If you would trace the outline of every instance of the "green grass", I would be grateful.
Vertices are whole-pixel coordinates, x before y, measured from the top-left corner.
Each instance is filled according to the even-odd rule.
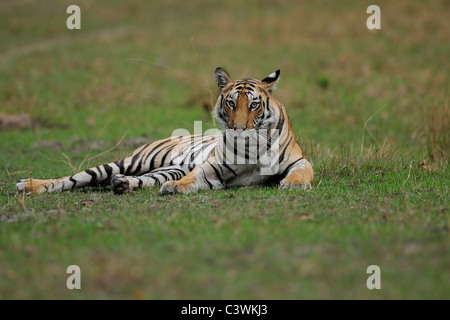
[[[107,5],[89,1],[41,2],[16,1],[0,5],[0,113],[27,113],[41,125],[22,131],[0,131],[0,299],[118,299],[448,299],[450,286],[449,223],[449,120],[448,4],[444,1],[378,2],[382,12],[382,30],[374,32],[365,28],[367,1],[313,2],[195,2],[190,7],[175,0],[146,5],[139,1],[109,1]],[[169,136],[177,127],[192,130],[194,121],[203,120],[204,131],[215,124],[203,105],[217,99],[213,71],[218,66],[223,66],[235,77],[264,77],[280,67],[282,77],[274,95],[286,106],[302,148],[315,167],[316,178],[311,191],[279,190],[275,187],[245,188],[162,197],[152,188],[117,197],[107,190],[95,189],[22,198],[14,194],[14,183],[21,178],[54,178],[125,156],[133,149],[124,144],[113,148],[122,137],[127,141],[144,135],[151,141]],[[82,11],[82,31],[66,30],[66,6],[79,3]],[[71,291],[66,288],[66,268],[73,263],[82,267],[82,291]],[[380,265],[382,290],[367,290],[368,265]],[[41,141],[60,142],[58,149],[34,146]],[[426,159],[426,169],[418,166]]]

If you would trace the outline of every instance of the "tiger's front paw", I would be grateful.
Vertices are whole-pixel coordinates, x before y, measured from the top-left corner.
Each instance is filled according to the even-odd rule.
[[[190,192],[188,186],[180,181],[167,181],[167,182],[163,184],[160,190],[160,195],[179,194],[177,193],[185,194]]]
[[[287,177],[280,182],[280,189],[302,189],[304,190],[311,189],[311,183],[300,180],[293,179],[289,177]]]

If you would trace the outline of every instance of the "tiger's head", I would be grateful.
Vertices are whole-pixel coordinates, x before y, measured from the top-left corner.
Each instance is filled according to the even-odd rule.
[[[280,113],[280,109],[277,107],[278,103],[272,96],[272,90],[274,89],[280,74],[280,69],[274,72],[262,80],[250,79],[233,80],[225,69],[220,67],[215,70],[215,78],[220,91],[220,95],[214,109],[214,115],[220,122],[225,129],[233,130],[239,133],[254,129],[271,129],[277,124]]]

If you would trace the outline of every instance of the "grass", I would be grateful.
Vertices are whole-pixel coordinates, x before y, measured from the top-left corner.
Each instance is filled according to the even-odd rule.
[[[26,130],[0,131],[0,299],[187,299],[449,299],[449,239],[448,100],[448,6],[445,1],[380,2],[383,29],[371,32],[365,28],[367,1],[313,2],[196,2],[188,6],[176,1],[144,4],[138,1],[109,1],[108,5],[86,1],[48,2],[13,1],[0,4],[0,113],[28,113],[38,124]],[[98,189],[23,198],[14,194],[14,183],[22,177],[51,178],[67,175],[80,166],[84,168],[122,157],[134,149],[126,143],[144,135],[151,141],[169,136],[176,127],[192,130],[195,120],[202,120],[205,130],[215,125],[206,107],[217,94],[212,71],[218,66],[223,66],[235,77],[264,77],[280,67],[282,78],[274,95],[286,106],[304,152],[314,164],[316,178],[311,192],[281,191],[276,188],[245,188],[162,197],[153,189],[120,196]],[[67,5],[79,4],[82,11],[82,31],[68,31],[65,26]],[[73,263],[82,267],[82,290],[72,291],[66,289],[66,268]],[[368,290],[366,268],[373,263],[381,267],[382,290]]]

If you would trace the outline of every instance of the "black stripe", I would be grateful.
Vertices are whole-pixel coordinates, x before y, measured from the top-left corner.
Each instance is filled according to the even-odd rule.
[[[104,168],[106,173],[109,179],[112,175],[113,170],[108,164],[104,164],[106,165],[103,165],[103,169]]]
[[[171,180],[177,180],[177,178],[174,172],[168,171],[170,172],[166,172],[166,174],[169,174],[171,178]]]
[[[180,180],[184,175],[184,172],[180,170],[174,169],[173,173],[176,175],[176,180]]]
[[[237,145],[237,141],[238,137],[234,137],[233,140],[233,145],[234,151],[233,149],[234,155],[233,163],[237,163],[238,155]]]
[[[183,172],[185,171],[179,168],[174,168],[171,170],[174,170],[180,173],[182,176],[186,174],[187,173]]]
[[[151,172],[151,174],[157,174],[161,172],[167,172],[167,170],[178,173],[183,176],[185,175],[185,173],[182,169],[178,168],[165,168],[167,169],[162,169]]]
[[[188,167],[190,172],[191,171],[192,171],[195,166],[194,159],[194,153],[191,153],[190,162]]]
[[[194,154],[189,155],[189,154],[187,151],[185,156],[179,165],[182,166],[184,166],[186,161],[187,161],[188,156],[189,157],[191,158],[191,163],[193,160],[192,155]],[[189,149],[189,153],[192,149],[192,146],[190,151]]]
[[[129,175],[141,175],[146,172],[141,172],[142,166],[144,163],[144,162],[141,155],[143,153],[144,149],[138,153],[138,154],[133,157],[132,163],[129,168],[130,170],[128,170],[126,171],[131,171],[131,169],[134,166],[134,162],[138,161],[138,158],[140,158],[140,160],[135,170],[132,171],[134,172],[130,172]],[[151,170],[146,171],[147,172]]]
[[[266,146],[266,150],[270,150],[272,145],[272,139],[271,130],[267,130],[267,135],[266,140],[267,144]]]
[[[245,164],[248,164],[249,162],[249,155],[250,141],[250,137],[245,137]]]
[[[212,167],[215,172],[216,176],[221,183],[223,186],[224,184],[224,182],[219,173],[217,169],[208,161],[206,162]]]
[[[264,119],[266,110],[265,106],[263,105],[262,113],[258,116],[259,121],[262,121]],[[264,102],[263,103],[264,105]]]
[[[182,171],[179,171],[178,173],[179,175],[178,180],[181,180],[185,175],[186,174]]]
[[[172,178],[171,175],[169,179],[169,177],[166,172],[160,172],[159,174],[164,177],[166,181],[172,180],[171,179]]]
[[[138,156],[136,155],[134,156],[133,156],[130,164],[125,171],[124,175],[125,174],[127,176],[131,175],[130,172],[136,161]]]
[[[173,171],[170,173],[173,174],[175,176],[173,180],[179,180],[180,179],[179,176],[179,172]]]
[[[98,170],[98,173],[101,180],[102,177],[102,173],[99,167],[100,166],[97,166],[94,168]]]
[[[171,153],[175,146],[176,145],[169,147],[166,153],[161,160],[161,165],[164,166],[165,158],[166,160],[167,155]],[[172,163],[172,162],[173,161],[169,162]]]
[[[304,159],[304,157],[302,157],[292,163],[285,169],[281,175],[282,178],[284,178],[287,174],[293,165],[294,165],[298,162]]]
[[[227,164],[225,163],[221,164],[230,171],[236,176],[237,176],[236,172]]]
[[[72,175],[69,179],[73,184],[73,185],[71,189],[72,191],[76,186],[77,182],[73,177]]]
[[[221,175],[224,175],[223,170],[219,164],[218,165],[218,166],[221,172]]]
[[[113,163],[117,165],[119,169],[119,173],[122,174],[124,174],[125,169],[124,166],[124,161],[123,159],[119,161],[116,161]]]
[[[140,188],[142,188],[143,184],[143,181],[139,178],[135,178],[139,181],[138,186]]]
[[[141,166],[142,162],[139,162],[137,167],[136,168],[131,174],[132,175],[140,175],[143,174],[139,171],[141,171]]]
[[[97,184],[97,174],[93,171],[89,169],[88,169],[84,171],[86,172],[84,173],[86,173],[91,176],[91,181],[88,183],[92,186],[98,185]]]
[[[154,178],[156,178],[156,179],[161,186],[166,180],[166,177],[161,175],[163,180],[162,182],[160,179],[161,178],[155,175]]]
[[[150,171],[152,171],[154,168],[154,164],[156,157],[166,148],[161,148],[163,149],[158,150],[153,156],[150,163],[149,170]],[[161,164],[162,166],[162,163]]]
[[[280,155],[279,160],[279,164],[281,164],[281,163],[284,158],[285,152],[293,138],[293,137],[292,135],[285,147]]]
[[[206,178],[206,174],[203,168],[199,168],[202,170],[204,177],[205,182],[207,183],[209,188],[212,189],[212,185],[208,179]]]
[[[172,140],[172,138],[168,138],[164,140],[157,145],[151,150],[149,152],[143,160],[142,163],[146,163],[146,162],[150,156],[151,156],[153,152],[159,148],[159,147]],[[151,170],[152,169],[148,170],[151,171]]]
[[[276,129],[278,129],[280,134],[281,137],[281,130],[283,125],[285,121],[284,115],[281,109],[280,110],[280,118],[277,125]]]
[[[223,114],[224,108],[224,100],[225,102],[224,98],[223,93],[220,98],[221,99],[220,102],[220,108],[218,113],[218,117],[223,120],[226,121],[224,113]]]
[[[257,162],[259,162],[260,156],[260,151],[259,140],[260,140],[258,136],[257,143]]]

